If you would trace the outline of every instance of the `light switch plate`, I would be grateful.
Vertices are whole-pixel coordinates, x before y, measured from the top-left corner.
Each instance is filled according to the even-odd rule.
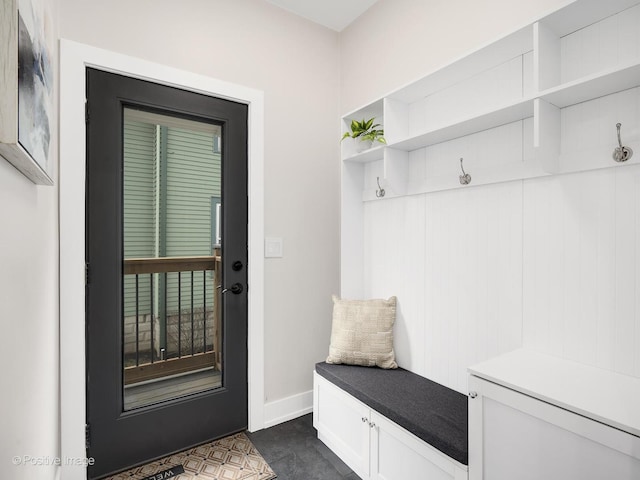
[[[265,237],[265,258],[279,258],[283,257],[283,239],[280,237]]]

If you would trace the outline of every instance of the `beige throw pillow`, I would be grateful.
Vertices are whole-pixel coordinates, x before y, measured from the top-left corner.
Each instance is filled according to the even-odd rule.
[[[345,364],[367,366],[376,366],[387,369],[397,368],[393,347],[393,326],[396,316],[396,296],[392,297],[387,300],[382,299],[366,300],[345,300],[333,295],[333,319],[329,355],[326,361],[332,364]]]

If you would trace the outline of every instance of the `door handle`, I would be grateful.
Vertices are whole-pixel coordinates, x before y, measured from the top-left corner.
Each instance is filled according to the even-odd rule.
[[[230,292],[236,295],[237,295],[243,292],[244,289],[241,283],[234,283],[228,288],[224,288],[221,293],[224,294],[228,292]]]

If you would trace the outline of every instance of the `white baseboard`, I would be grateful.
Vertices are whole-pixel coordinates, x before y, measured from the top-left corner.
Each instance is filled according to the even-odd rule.
[[[312,412],[313,408],[313,390],[308,391],[268,403],[264,404],[264,429],[299,417]]]

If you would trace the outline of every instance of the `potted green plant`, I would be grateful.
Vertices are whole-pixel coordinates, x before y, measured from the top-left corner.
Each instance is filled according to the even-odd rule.
[[[374,124],[375,117],[365,120],[360,121],[354,120],[351,121],[350,130],[344,133],[341,140],[348,138],[353,138],[356,142],[356,150],[359,152],[371,148],[373,142],[378,142],[386,145],[386,142],[383,129],[379,129],[380,124]]]

